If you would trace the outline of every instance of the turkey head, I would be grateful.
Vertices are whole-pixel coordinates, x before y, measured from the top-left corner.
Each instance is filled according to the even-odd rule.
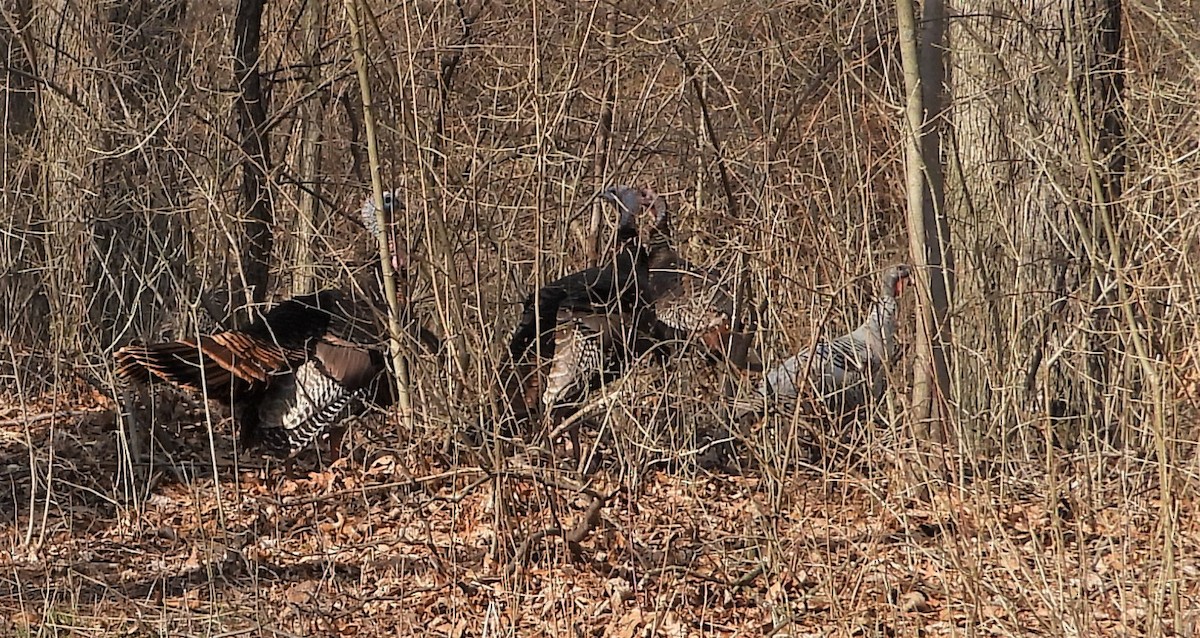
[[[905,264],[899,264],[891,267],[884,271],[882,278],[883,282],[882,289],[883,295],[895,298],[900,298],[911,276],[911,268]]]
[[[403,249],[396,240],[395,228],[396,224],[395,214],[400,207],[399,200],[391,190],[382,192],[383,209],[386,218],[390,224],[387,235],[392,266],[395,272],[402,272],[409,266],[409,256],[407,250]],[[373,239],[377,236],[379,228],[378,211],[373,195],[366,198],[361,209],[361,219],[366,229],[371,235]]]

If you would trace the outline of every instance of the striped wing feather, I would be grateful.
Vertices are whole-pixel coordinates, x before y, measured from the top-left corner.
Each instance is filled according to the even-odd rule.
[[[727,359],[742,369],[761,370],[761,361],[753,349],[751,336],[733,330],[734,310],[733,299],[726,284],[713,272],[683,260],[669,244],[669,236],[659,232],[659,242],[652,254],[649,275],[649,290],[659,327],[657,331],[661,339],[686,340],[698,337],[711,353]]]
[[[262,442],[266,448],[283,455],[289,455],[303,449],[330,426],[338,421],[353,397],[353,393],[326,375],[315,362],[307,362],[296,369],[295,373],[271,386],[258,408],[258,423],[257,432],[249,437]]]
[[[605,370],[614,332],[620,322],[618,316],[562,309],[558,315],[558,327],[555,334],[555,349],[542,398],[543,403],[547,408],[551,408],[563,401],[587,391]]]
[[[670,287],[655,302],[656,314],[659,320],[676,330],[688,333],[702,334],[708,331],[729,324],[729,313],[723,308],[719,298],[724,296],[720,290],[710,286],[708,281],[690,273],[678,274],[677,284]],[[652,283],[654,277],[663,271],[651,271]]]
[[[812,350],[804,350],[789,359],[767,375],[767,382],[776,396],[786,399],[794,399],[800,395],[801,387],[810,382],[822,398],[826,400],[851,393],[869,373],[870,357],[865,345],[848,338],[840,338],[835,340],[818,342]],[[807,373],[809,382],[804,382],[803,377]]]
[[[369,392],[375,385],[388,382],[382,376],[385,367],[382,353],[326,335],[315,345],[312,359],[297,367],[294,373],[273,383],[268,389],[258,410],[257,431],[250,437],[260,440],[267,448],[286,455],[296,454],[345,417],[362,413],[366,407],[364,401],[369,393],[372,397],[387,396],[382,392]]]

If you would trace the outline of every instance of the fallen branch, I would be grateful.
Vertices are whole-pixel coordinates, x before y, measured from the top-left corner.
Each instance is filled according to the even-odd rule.
[[[737,579],[729,580],[720,578],[680,565],[670,565],[649,570],[644,573],[644,577],[652,578],[670,572],[681,573],[687,576],[732,589],[737,589],[748,585],[765,572],[765,567],[761,564]]]
[[[552,488],[584,494],[593,498],[604,499],[611,498],[602,495],[585,484],[576,483],[567,478],[552,478],[539,468],[525,467],[527,468],[507,470],[497,473],[497,477],[532,480]]]
[[[601,519],[600,513],[607,501],[620,492],[620,488],[606,496],[602,496],[594,492],[587,509],[574,527],[568,531],[561,527],[553,527],[541,530],[527,537],[522,543],[513,559],[506,568],[506,572],[510,577],[527,561],[534,545],[551,536],[558,536],[564,539],[573,558],[577,560],[583,558],[583,548],[581,543],[598,525]]]
[[[606,406],[618,398],[625,383],[621,382],[611,384],[605,392],[595,399],[590,401],[560,423],[549,435],[549,440],[552,442],[575,425],[587,418],[597,408]]]

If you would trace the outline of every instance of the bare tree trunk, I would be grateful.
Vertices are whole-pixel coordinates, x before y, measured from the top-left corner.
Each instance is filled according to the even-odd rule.
[[[293,281],[293,294],[304,294],[314,291],[316,283],[316,268],[313,243],[321,222],[319,213],[321,186],[320,174],[322,159],[322,126],[326,106],[320,98],[310,97],[301,109],[299,157],[300,176],[303,186],[299,199],[300,205],[297,227]],[[324,3],[309,2],[305,4],[303,18],[304,32],[305,60],[308,76],[306,80],[306,92],[314,94],[317,83],[315,76],[320,68],[320,52],[321,38],[324,28],[326,9]]]
[[[161,129],[148,135],[143,129],[145,122],[167,119],[180,92],[182,42],[178,28],[186,15],[187,3],[182,0],[133,0],[114,4],[104,20],[111,33],[108,62],[114,69],[108,83],[112,92],[104,96],[109,122],[106,147],[113,151],[101,160],[107,202],[103,214],[89,220],[93,244],[91,270],[87,280],[94,290],[90,302],[89,351],[106,357],[116,343],[138,336],[159,323],[158,312],[175,310],[159,301],[177,299],[185,269],[181,222],[177,212],[185,205],[179,188],[185,174],[179,154],[171,151],[167,133]]]
[[[962,322],[964,343],[981,344],[984,357],[971,357],[957,372],[963,406],[968,414],[992,411],[992,387],[1023,387],[1021,410],[1049,411],[1055,406],[1068,406],[1074,411],[1089,412],[1102,406],[1089,404],[1104,376],[1098,376],[1092,335],[1097,335],[1098,307],[1096,273],[1107,267],[1108,258],[1087,247],[1097,219],[1087,207],[1099,204],[1064,198],[1064,194],[1090,191],[1079,136],[1067,97],[1077,83],[1100,87],[1116,79],[1096,64],[1114,54],[1103,17],[1116,9],[1109,0],[959,0],[956,9],[966,17],[950,23],[954,104],[954,157],[958,165],[947,193],[968,258],[960,267],[961,303],[983,313]],[[1089,103],[1086,117],[1104,120],[1109,108]]]
[[[181,204],[178,189],[182,172],[178,154],[165,149],[166,126],[148,133],[144,123],[166,121],[177,104],[182,46],[178,27],[188,7],[184,1],[136,0],[108,5],[92,3],[45,3],[37,6],[35,68],[43,86],[37,106],[41,142],[39,194],[46,233],[46,292],[51,309],[50,333],[60,361],[72,364],[72,374],[81,374],[97,388],[111,387],[111,380],[92,373],[103,368],[116,344],[144,334],[159,323],[160,301],[178,297],[181,240],[176,213]],[[145,428],[131,423],[123,448],[135,461],[145,453]],[[132,463],[123,463],[122,480],[135,476]]]
[[[945,344],[950,334],[946,263],[953,264],[944,212],[944,194],[938,121],[943,110],[942,90],[944,73],[940,53],[943,49],[944,9],[941,0],[931,0],[923,5],[925,28],[919,37],[912,0],[898,0],[897,7],[907,100],[907,150],[906,155],[910,251],[918,279],[928,286],[918,286],[918,326],[915,349],[912,419],[913,432],[917,443],[943,444],[947,441],[944,405],[950,391]],[[931,469],[945,469],[936,445],[921,465]]]
[[[4,222],[10,231],[0,236],[0,301],[6,308],[22,308],[23,312],[0,313],[0,346],[8,340],[44,348],[48,336],[49,308],[43,280],[35,266],[46,261],[37,229],[40,224],[32,196],[37,179],[36,162],[28,159],[40,155],[35,150],[39,86],[37,82],[35,44],[29,34],[34,30],[32,0],[20,0],[0,11],[0,56],[5,62],[3,77],[5,98],[0,105],[5,134],[0,144],[0,167],[3,177],[0,187],[0,210],[5,211]],[[24,365],[14,360],[13,365]]]
[[[181,174],[178,154],[162,151],[165,133],[160,129],[147,136],[143,123],[165,119],[178,92],[180,41],[175,35],[187,3],[177,0],[168,3],[144,1],[120,2],[103,12],[88,4],[52,4],[41,10],[41,43],[58,42],[57,48],[44,45],[37,53],[37,75],[45,81],[38,105],[42,147],[41,191],[45,221],[55,232],[47,237],[47,255],[55,261],[48,267],[54,343],[76,354],[106,355],[117,341],[128,338],[127,330],[140,331],[153,322],[146,312],[153,297],[168,297],[176,283],[173,270],[152,267],[158,259],[179,259],[177,238],[178,223],[172,217],[180,202],[175,178]]]
[[[605,64],[605,84],[603,101],[596,131],[592,173],[598,182],[607,178],[609,165],[609,144],[614,112],[618,60],[614,52],[616,27],[619,10],[616,6],[606,7],[604,50],[606,55]],[[593,267],[598,265],[604,252],[601,246],[601,230],[605,213],[605,204],[598,200],[594,204],[588,232],[587,257],[588,264]]]
[[[1073,446],[1091,437],[1118,444],[1104,400],[1114,382],[1139,395],[1145,385],[1155,405],[1150,433],[1159,456],[1164,561],[1152,621],[1152,632],[1161,632],[1162,610],[1180,620],[1174,561],[1174,509],[1159,380],[1130,300],[1118,225],[1123,115],[1120,99],[1122,70],[1120,3],[1114,0],[957,0],[958,19],[950,25],[956,171],[952,173],[949,204],[968,257],[962,265],[958,296],[964,319],[958,323],[961,342],[971,344],[972,356],[957,358],[956,381],[965,414],[989,415],[975,435],[985,454],[999,447],[1022,447],[1030,456],[1043,455],[1048,473],[1057,471],[1050,445]],[[1113,335],[1120,334],[1140,365],[1140,377],[1113,355]],[[1001,389],[1010,387],[1015,396],[1005,401]],[[1116,281],[1115,291],[1106,292],[1105,281]],[[1015,425],[1033,422],[1040,430]]]
[[[261,24],[265,0],[238,0],[234,28],[234,49],[233,56],[235,80],[238,90],[235,105],[241,139],[241,166],[240,207],[245,215],[236,217],[247,245],[235,246],[241,270],[243,303],[247,305],[264,301],[268,290],[270,261],[273,250],[273,216],[268,189],[267,176],[271,168],[268,142],[266,138],[266,106],[260,69]],[[244,311],[243,320],[250,315]]]
[[[922,97],[926,111],[922,145],[931,196],[925,203],[922,216],[924,261],[928,267],[929,311],[922,318],[922,331],[928,333],[936,388],[939,394],[931,404],[930,419],[937,419],[935,412],[940,409],[942,419],[948,416],[947,403],[951,390],[947,344],[953,342],[954,334],[950,312],[955,286],[955,260],[945,202],[945,184],[941,161],[943,156],[941,131],[945,121],[945,53],[947,18],[944,0],[931,0],[922,4],[922,23],[920,59]],[[935,441],[948,441],[948,431],[926,433]]]
[[[82,208],[104,208],[95,185],[103,181],[95,175],[95,149],[104,148],[101,142],[103,108],[99,76],[89,70],[100,67],[94,42],[107,43],[101,13],[92,5],[67,5],[57,2],[39,2],[34,9],[35,28],[41,42],[55,42],[55,50],[41,45],[36,52],[35,73],[45,81],[38,98],[38,122],[41,157],[38,190],[42,219],[35,223],[37,230],[44,230],[45,255],[58,257],[56,267],[45,270],[45,287],[50,309],[49,336],[52,347],[60,353],[81,352],[80,332],[87,305],[77,286],[87,263],[87,241],[74,212]]]

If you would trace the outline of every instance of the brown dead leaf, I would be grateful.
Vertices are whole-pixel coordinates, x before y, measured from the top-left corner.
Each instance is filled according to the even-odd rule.
[[[18,611],[9,616],[10,622],[23,630],[29,630],[40,625],[42,620],[41,616],[28,611]]]
[[[320,587],[319,582],[312,580],[305,580],[297,583],[287,588],[284,594],[284,599],[289,602],[295,604],[301,604],[308,603],[316,594]]]
[[[912,612],[927,613],[933,610],[933,608],[925,594],[917,590],[913,590],[901,595],[897,601],[897,606],[901,612]]]
[[[320,472],[308,472],[308,480],[311,484],[310,489],[316,492],[326,492],[336,478],[335,473],[331,470],[327,470]]]
[[[672,638],[683,638],[688,635],[686,623],[681,620],[675,611],[669,610],[661,615],[658,624],[659,634]]]
[[[366,476],[374,476],[378,475],[391,476],[396,473],[397,460],[393,454],[386,454],[379,457],[375,458],[365,472]]]
[[[358,634],[360,630],[360,625],[357,620],[350,618],[341,618],[334,622],[334,628],[337,636],[354,636]]]
[[[619,612],[624,602],[635,599],[636,595],[626,580],[619,578],[610,578],[605,583],[605,588],[609,594],[610,606],[614,613]]]
[[[619,618],[611,623],[605,629],[603,636],[610,638],[633,638],[645,621],[645,614],[641,609],[635,607]]]
[[[335,520],[323,522],[317,525],[319,531],[325,534],[333,534],[341,530],[346,521],[341,511],[337,511],[335,515]]]
[[[816,612],[826,611],[830,609],[832,605],[830,598],[820,594],[811,596],[805,600],[805,607],[807,611]]]
[[[288,479],[289,480],[282,480],[276,490],[276,494],[281,497],[295,494],[301,491],[300,484],[298,481]]]

